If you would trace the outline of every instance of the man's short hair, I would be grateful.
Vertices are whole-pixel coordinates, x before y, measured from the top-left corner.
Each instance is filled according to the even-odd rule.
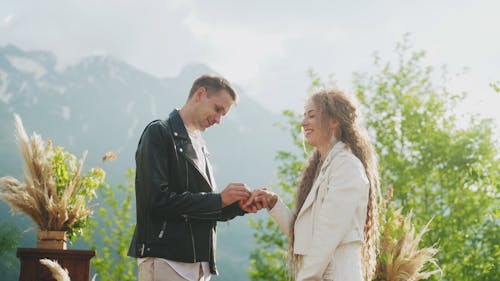
[[[212,74],[205,74],[198,78],[194,81],[188,96],[188,101],[200,87],[205,87],[210,95],[214,92],[217,92],[221,90],[226,90],[229,94],[234,102],[237,103],[238,98],[238,94],[229,81],[222,77]]]

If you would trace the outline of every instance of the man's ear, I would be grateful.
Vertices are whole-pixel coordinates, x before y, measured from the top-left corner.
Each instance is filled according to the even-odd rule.
[[[195,92],[193,96],[194,100],[194,101],[199,102],[203,96],[207,94],[206,88],[204,87],[199,87]]]

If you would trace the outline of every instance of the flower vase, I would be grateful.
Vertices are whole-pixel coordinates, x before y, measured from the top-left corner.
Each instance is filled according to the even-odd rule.
[[[67,249],[66,240],[67,242],[66,232],[64,231],[42,231],[42,230],[38,232],[38,237],[37,248],[48,249],[58,249],[65,250]]]

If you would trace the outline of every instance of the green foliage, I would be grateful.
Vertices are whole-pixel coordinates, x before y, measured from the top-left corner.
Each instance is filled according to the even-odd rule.
[[[62,195],[67,186],[72,182],[77,174],[77,158],[62,147],[59,146],[54,148],[52,162],[53,163],[54,177],[58,194]],[[70,201],[75,202],[77,196],[84,196],[88,202],[89,201],[97,197],[96,192],[97,188],[104,182],[105,174],[104,170],[98,167],[90,168],[90,171],[82,175],[81,174],[80,185],[86,188],[77,188],[76,196],[71,198]]]
[[[0,273],[7,274],[11,271],[15,269],[16,265],[18,262],[15,256],[15,250],[19,243],[21,235],[21,230],[12,223],[4,222],[0,222]]]
[[[98,220],[90,222],[89,231],[84,238],[91,248],[96,250],[96,257],[92,259],[92,265],[98,276],[97,280],[108,281],[117,281],[136,280],[135,267],[136,269],[136,263],[135,259],[128,257],[127,253],[130,240],[133,234],[132,211],[134,195],[134,177],[135,171],[130,168],[125,175],[128,181],[126,185],[119,185],[115,187],[106,184],[98,193],[102,197],[104,206],[101,206],[98,210]],[[119,195],[125,196],[122,200],[118,200]],[[100,241],[95,241],[96,237],[103,239]]]
[[[258,243],[259,247],[253,250],[250,255],[251,265],[248,269],[248,273],[251,280],[267,281],[268,280],[288,280],[287,261],[287,239],[271,218],[266,219],[268,220],[258,219],[260,220],[250,220],[250,226],[255,229],[254,236],[255,241]]]
[[[308,77],[311,79],[311,83],[308,89],[309,93],[313,93],[320,89],[324,88],[328,88],[335,87],[337,83],[335,79],[333,78],[335,77],[332,73],[328,76],[326,81],[320,77],[319,73],[318,73],[312,69],[309,69],[307,72]]]
[[[373,75],[359,74],[355,76],[356,95],[364,108],[367,126],[376,138],[375,146],[379,157],[382,186],[392,185],[397,188],[395,192],[396,202],[407,212],[412,209],[417,227],[423,227],[429,218],[434,217],[432,228],[423,241],[428,246],[439,243],[438,262],[443,270],[445,280],[495,280],[499,275],[498,262],[499,228],[499,220],[494,218],[495,206],[499,206],[500,176],[499,149],[492,136],[494,126],[491,120],[472,115],[458,116],[452,109],[463,100],[464,94],[449,93],[444,83],[436,85],[434,68],[423,65],[424,52],[413,52],[407,38],[395,48],[398,58],[395,66],[391,62],[383,63],[377,57],[375,62],[378,72]]]
[[[490,83],[490,86],[495,92],[500,93],[500,81],[498,81]]]
[[[254,230],[254,239],[258,247],[252,251],[250,255],[251,265],[248,269],[249,279],[255,281],[264,281],[271,280],[284,281],[291,280],[289,274],[289,268],[287,264],[288,240],[271,217],[264,219],[250,219],[250,225]],[[290,111],[284,111],[284,115],[287,117],[288,121],[282,128],[290,131],[293,143],[301,149],[297,152],[290,152],[280,151],[276,158],[279,162],[278,171],[278,186],[270,188],[275,192],[279,194],[281,198],[289,207],[293,207],[293,196],[306,158],[311,149],[310,146],[304,145],[301,135],[300,115],[294,113]]]
[[[96,190],[104,184],[105,174],[104,170],[99,167],[93,167],[87,173],[81,174],[78,165],[78,158],[60,146],[53,148],[49,140],[49,144],[46,148],[49,155],[52,155],[51,160],[54,180],[56,185],[56,190],[57,194],[60,198],[64,197],[65,190],[70,186],[76,184],[75,190],[68,199],[67,206],[68,211],[75,209],[86,210],[89,202],[97,197]],[[75,221],[70,225],[66,225],[65,229],[69,240],[73,241],[78,237],[83,235],[86,228],[89,224],[90,216],[86,215],[82,216],[75,215]]]

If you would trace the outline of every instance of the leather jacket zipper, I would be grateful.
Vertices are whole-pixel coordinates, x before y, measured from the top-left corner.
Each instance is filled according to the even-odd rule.
[[[158,238],[163,238],[164,234],[166,229],[167,223],[168,222],[164,221],[160,232],[158,236]]]
[[[183,215],[185,219],[185,221],[189,226],[191,238],[193,253],[193,262],[197,263],[196,262],[196,255],[195,244],[192,227],[190,221],[189,223],[187,215]],[[185,162],[186,172],[186,190],[189,190],[189,167],[187,161]]]
[[[189,188],[189,179],[188,164],[186,160],[185,164],[186,170],[186,190],[190,189]]]
[[[195,242],[194,239],[193,232],[191,224],[188,220],[188,219],[187,215],[184,215],[185,221],[189,226],[191,238],[193,251],[193,262],[197,263],[196,258]]]
[[[189,189],[189,166],[187,161],[185,162],[186,172],[186,191],[190,190]],[[214,211],[201,213],[204,215],[208,215],[217,214],[222,212],[221,210],[218,210]],[[190,215],[190,217],[198,219],[204,219],[206,218],[200,217],[198,217]],[[187,223],[187,215],[184,215],[186,221]],[[193,241],[193,246],[194,244],[194,239]],[[189,224],[190,226],[191,228],[191,224]],[[208,219],[211,220],[213,219]],[[194,249],[194,246],[193,247]]]
[[[215,219],[211,218],[208,218],[200,216],[192,215],[190,215],[190,217],[195,219],[204,220],[212,221]],[[217,211],[206,212],[200,213],[198,214],[205,215],[210,215],[219,214],[223,211],[219,210],[215,210]]]

